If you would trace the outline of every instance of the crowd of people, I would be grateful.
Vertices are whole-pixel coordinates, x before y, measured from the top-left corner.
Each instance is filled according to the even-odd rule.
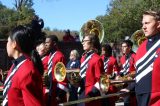
[[[84,52],[81,57],[77,49],[76,48],[70,51],[70,56],[66,58],[63,53],[59,50],[58,43],[59,41],[56,35],[52,35],[48,36],[41,30],[44,24],[42,20],[36,17],[35,16],[31,26],[18,26],[12,30],[8,38],[7,46],[6,47],[8,56],[13,58],[13,63],[11,67],[8,72],[7,76],[4,81],[1,75],[1,82],[3,82],[3,106],[24,106],[22,105],[31,106],[55,106],[61,103],[82,99],[89,98],[106,95],[119,92],[130,92],[130,94],[126,96],[114,97],[106,98],[85,102],[73,105],[78,106],[89,106],[93,105],[98,106],[115,106],[116,101],[122,98],[124,102],[124,106],[160,106],[160,87],[159,89],[160,81],[160,74],[158,74],[160,69],[160,12],[150,10],[143,13],[142,24],[142,29],[147,39],[139,46],[137,51],[134,53],[132,49],[133,43],[130,39],[121,42],[121,56],[118,61],[113,52],[114,52],[112,46],[108,43],[101,44],[99,37],[95,34],[88,34],[84,36],[81,42]],[[65,65],[66,69],[66,73],[69,70],[74,72],[61,81],[57,80],[54,73],[56,64],[60,62]],[[112,81],[134,80],[130,83],[116,84],[110,85],[105,89],[101,87],[100,79],[102,75],[106,77],[105,81],[109,80]],[[74,37],[70,35],[70,31],[68,29],[63,39],[66,42],[70,41],[74,41]],[[73,70],[79,70],[77,75]],[[74,83],[70,80],[76,80]],[[69,61],[65,61],[69,58]]]

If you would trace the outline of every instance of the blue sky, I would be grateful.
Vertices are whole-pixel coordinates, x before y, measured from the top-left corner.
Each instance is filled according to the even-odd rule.
[[[106,10],[108,5],[111,0],[34,0],[34,4],[33,8],[35,9],[37,15],[44,20],[45,24],[45,27],[50,27],[50,29],[66,30],[67,29],[79,31],[82,25],[86,22],[91,19],[95,19],[97,16],[106,14]],[[5,5],[10,8],[13,8],[14,0],[0,0],[1,1],[3,5]]]

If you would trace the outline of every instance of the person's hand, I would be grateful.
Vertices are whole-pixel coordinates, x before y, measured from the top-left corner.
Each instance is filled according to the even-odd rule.
[[[57,102],[60,103],[61,99],[58,97],[56,97]]]
[[[121,76],[117,76],[116,75],[115,80],[120,80],[121,78]]]
[[[121,88],[120,93],[123,93],[119,96],[123,97],[127,95],[125,94],[130,92],[130,90],[125,88],[123,89],[122,90]]]
[[[130,92],[130,90],[125,88],[123,89],[121,89],[120,92]]]
[[[70,93],[68,92],[66,93],[67,101],[68,102],[69,101]]]

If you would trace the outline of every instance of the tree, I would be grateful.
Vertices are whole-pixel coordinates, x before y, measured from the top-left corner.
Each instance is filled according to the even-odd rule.
[[[0,17],[0,38],[6,38],[8,34],[8,33],[11,29],[12,27],[16,25],[16,23],[17,19],[18,19],[15,11],[11,9],[9,9],[3,5],[1,3],[0,6],[0,14],[1,12]]]
[[[32,8],[33,4],[34,4],[33,1],[34,0],[15,0],[15,5],[14,3],[15,8],[19,11],[22,11],[22,8],[27,7],[28,8]]]
[[[158,0],[112,0],[112,1],[108,7],[107,9],[107,13],[103,16],[98,16],[97,19],[98,20],[103,23],[105,34],[104,42],[120,41],[121,40],[125,38],[125,36],[130,36],[137,30],[141,29],[141,23],[142,13],[147,10],[152,9],[156,9],[160,8],[160,1]]]
[[[17,7],[16,11],[15,9],[10,9],[5,6],[1,3],[0,4],[0,14],[1,12],[0,17],[0,38],[4,38],[8,37],[8,34],[10,30],[14,27],[18,25],[23,25],[30,24],[33,16],[35,15],[35,12],[33,8],[31,7],[32,5],[31,1],[33,0],[26,0],[24,3],[24,0],[21,1],[23,1],[22,4],[23,5],[18,6],[18,3],[17,6],[18,8],[19,6],[19,10]],[[17,2],[18,2],[18,0],[14,0]],[[20,3],[20,0],[19,1]]]

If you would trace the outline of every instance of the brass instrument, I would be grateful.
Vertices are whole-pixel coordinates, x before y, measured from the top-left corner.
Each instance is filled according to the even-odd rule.
[[[144,32],[142,30],[138,30],[134,32],[131,37],[131,41],[133,42],[133,50],[136,52],[137,49],[142,42],[147,39],[145,36]]]
[[[103,92],[108,92],[110,84],[109,76],[107,74],[103,74],[100,76],[99,87],[100,85],[100,90]]]
[[[55,66],[54,71],[54,75],[57,81],[60,82],[64,81],[66,77],[67,77],[67,78],[72,85],[78,86],[80,79],[79,73],[80,69],[71,69],[67,70],[62,62],[58,62]]]
[[[90,20],[88,21],[84,24],[83,25],[81,28],[80,33],[80,38],[81,42],[83,38],[85,35],[92,34],[96,35],[100,38],[99,39],[101,43],[104,37],[104,29],[102,23],[97,20]]]
[[[134,82],[136,80],[132,79],[128,79],[132,76],[129,76],[134,74],[130,74],[127,76],[121,77],[120,79],[116,80],[110,80],[108,75],[104,74],[102,76],[101,74],[99,85],[102,92],[108,92],[110,84],[111,85],[113,85],[117,87],[118,88],[123,86],[123,84],[128,83]]]
[[[46,71],[45,70],[42,77],[43,85],[44,86],[50,87],[49,86],[50,82],[49,81],[48,72]]]
[[[123,81],[127,80],[131,80],[135,78],[135,71],[132,72],[128,74],[123,76],[124,77],[119,76],[117,80],[123,80]]]
[[[68,69],[67,72],[67,79],[69,80],[70,84],[71,84],[77,87],[79,86],[79,83],[81,79],[80,74],[79,76],[80,69]]]
[[[55,78],[58,82],[61,82],[65,80],[66,76],[66,69],[63,63],[62,62],[58,62],[55,66],[54,70],[54,74]]]

